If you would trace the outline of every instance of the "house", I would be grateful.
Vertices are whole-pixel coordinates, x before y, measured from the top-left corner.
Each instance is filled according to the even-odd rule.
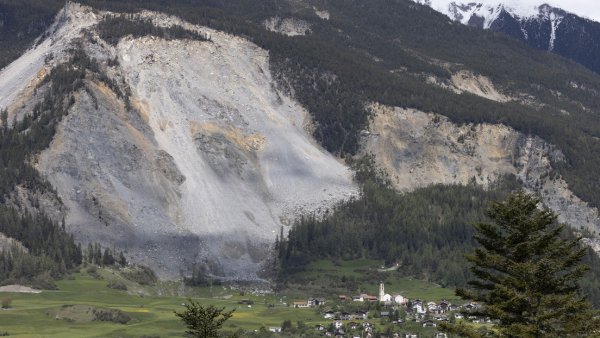
[[[346,326],[352,330],[356,330],[359,326],[359,324],[355,322],[349,322]]]
[[[318,306],[325,305],[325,298],[312,298],[308,300],[308,302],[309,306],[314,307]]]
[[[335,313],[334,312],[330,310],[330,311],[325,312],[323,315],[325,319],[333,319],[335,317]]]
[[[316,331],[325,331],[326,328],[323,325],[319,324],[315,326]]]
[[[423,305],[422,301],[418,300],[415,300],[411,302],[411,310],[419,314],[424,314],[426,313],[426,309]]]
[[[439,306],[438,306],[442,314],[450,310],[450,305],[451,305],[448,301],[444,300],[442,300],[439,304]]]
[[[364,300],[363,295],[359,295],[357,296],[352,296],[352,301],[359,302],[364,302]]]
[[[270,332],[279,333],[281,332],[281,327],[270,327],[269,330]]]
[[[437,327],[437,325],[434,321],[430,320],[426,320],[428,321],[423,322],[423,327]]]
[[[380,317],[390,317],[391,313],[388,311],[381,311],[380,313]]]
[[[338,298],[338,300],[342,301],[346,301],[351,299],[352,298],[346,295],[339,295]]]
[[[355,318],[360,319],[366,320],[368,317],[368,311],[360,310],[358,310],[355,314]]]
[[[392,301],[397,304],[404,305],[408,300],[402,296],[400,295],[393,295],[392,297]]]
[[[434,338],[448,338],[448,335],[447,334],[442,332],[439,332],[435,334]]]
[[[481,305],[475,302],[471,302],[465,306],[465,309],[469,311],[473,311],[478,309],[482,306]]]
[[[464,315],[460,313],[455,313],[454,315],[455,319],[463,319],[464,317]]]
[[[405,335],[404,333],[404,338],[418,338],[418,335],[413,333],[406,333]]]
[[[341,321],[337,320],[338,321],[334,321],[333,324],[334,328],[337,330],[341,329],[343,327],[343,323]]]
[[[293,307],[296,308],[309,308],[310,306],[309,302],[305,301],[294,301],[293,303]]]
[[[365,294],[364,295],[360,295],[363,297],[364,301],[373,302],[375,302],[379,301],[378,297]]]
[[[428,302],[427,304],[427,308],[429,312],[436,313],[438,312],[438,307],[436,303],[434,302]]]

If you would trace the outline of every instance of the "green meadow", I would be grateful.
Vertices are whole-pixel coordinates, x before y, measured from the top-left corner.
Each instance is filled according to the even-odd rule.
[[[182,305],[189,296],[203,303],[236,310],[233,317],[224,325],[227,331],[253,331],[261,328],[278,327],[284,320],[301,321],[310,327],[319,324],[327,326],[330,321],[323,319],[316,309],[295,309],[287,305],[295,299],[305,299],[314,295],[308,290],[305,294],[291,286],[272,294],[257,294],[224,285],[198,288],[189,288],[175,282],[161,282],[152,286],[143,286],[120,277],[119,271],[99,268],[98,273],[101,277],[94,278],[83,270],[66,279],[57,282],[58,290],[44,291],[38,294],[18,293],[0,293],[0,299],[8,297],[12,299],[11,308],[0,311],[0,333],[7,332],[12,336],[21,337],[182,337],[186,328],[175,315],[173,311],[185,309]],[[388,280],[390,293],[398,292],[408,297],[435,300],[453,297],[453,291],[426,282],[396,277],[391,272]],[[342,276],[349,275],[359,279],[377,266],[374,261],[360,261],[346,262],[341,267],[321,260],[308,268],[308,273],[313,280],[328,279],[338,271]],[[110,322],[93,321],[90,313],[94,309],[118,309],[132,319],[125,324]],[[107,287],[108,281],[119,280],[127,286],[127,291],[116,290]],[[326,306],[334,306],[338,290],[323,291],[330,302]],[[361,285],[373,293],[377,292],[378,285]],[[252,306],[239,304],[240,300],[252,300]]]

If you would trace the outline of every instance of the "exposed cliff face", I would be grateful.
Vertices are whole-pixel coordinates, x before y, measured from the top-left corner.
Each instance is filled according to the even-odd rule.
[[[203,265],[210,273],[234,279],[255,279],[281,226],[303,213],[319,212],[358,193],[348,170],[340,161],[320,148],[305,129],[310,123],[307,112],[290,97],[276,88],[270,72],[268,52],[244,39],[193,25],[163,14],[146,12],[140,14],[162,27],[176,25],[210,35],[212,41],[166,40],[157,37],[123,38],[116,47],[102,41],[94,27],[105,14],[72,4],[61,14],[46,39],[0,73],[0,107],[8,107],[10,116],[21,117],[43,98],[45,86],[37,87],[44,77],[76,47],[99,62],[101,76],[88,76],[84,88],[73,94],[74,104],[59,126],[51,146],[36,159],[38,169],[57,191],[40,197],[40,208],[56,221],[65,218],[68,230],[84,243],[94,240],[127,253],[129,260],[152,266],[162,277],[174,278],[194,264]],[[565,182],[552,176],[551,162],[562,161],[562,154],[539,138],[522,135],[503,125],[456,125],[439,115],[375,105],[370,137],[365,137],[364,152],[376,153],[378,163],[389,172],[398,190],[407,191],[434,183],[465,184],[471,181],[487,186],[507,173],[518,176],[528,189],[541,193],[545,202],[571,224],[599,229],[598,213],[571,194]],[[501,102],[511,100],[484,77],[463,71],[441,85],[461,93],[467,92]],[[26,202],[28,192],[17,189],[14,198]],[[294,32],[306,34],[306,28]]]
[[[267,30],[283,34],[290,36],[301,36],[305,35],[310,34],[311,30],[311,24],[305,21],[295,18],[289,18],[271,17],[273,18],[266,19],[263,24]],[[328,19],[328,14],[326,12],[322,12],[316,11],[317,15],[325,20]]]
[[[593,231],[600,231],[600,220],[597,209],[592,208],[572,194],[563,180],[553,174],[551,163],[565,160],[563,154],[537,137],[524,135],[504,125],[476,124],[456,125],[443,116],[421,112],[416,110],[395,108],[374,104],[370,106],[375,113],[368,136],[364,139],[364,151],[375,154],[378,164],[387,171],[395,187],[402,191],[407,191],[433,184],[467,184],[473,181],[486,187],[504,175],[516,175],[527,189],[540,194],[545,204],[560,215],[560,220],[576,227],[583,227]]]
[[[0,233],[0,252],[5,251],[9,251],[13,249],[21,250],[27,252],[27,249],[19,242],[13,239],[6,236],[2,233]]]
[[[497,102],[507,102],[515,99],[501,92],[490,79],[484,76],[475,74],[469,71],[462,70],[464,71],[459,71],[453,74],[449,80],[442,80],[433,76],[429,76],[426,80],[428,82],[453,91],[460,94],[463,93],[470,93]]]
[[[74,94],[75,103],[60,124],[51,146],[38,157],[37,168],[51,183],[64,204],[67,228],[82,242],[97,241],[126,252],[132,261],[150,265],[163,277],[176,277],[195,263],[205,266],[209,272],[226,278],[255,279],[281,226],[299,214],[316,212],[355,194],[356,188],[346,167],[318,146],[304,129],[308,119],[308,113],[293,100],[275,89],[268,65],[268,53],[244,39],[184,23],[179,19],[156,13],[142,13],[160,26],[180,25],[211,35],[211,41],[168,41],[155,37],[125,38],[114,48],[100,39],[93,26],[105,13],[93,13],[85,7],[70,4],[66,10],[49,41],[61,41],[60,45],[44,42],[16,62],[15,75],[0,78],[0,87],[12,94],[17,87],[25,88],[41,72],[48,71],[68,54],[67,50],[75,44],[100,63],[100,71],[129,95],[130,106],[107,84],[92,76],[85,81],[85,87]],[[36,96],[22,89],[19,95],[3,96],[9,106],[19,97],[24,102],[35,102]],[[43,58],[51,52],[56,60],[45,63]],[[118,59],[117,65],[108,61]]]

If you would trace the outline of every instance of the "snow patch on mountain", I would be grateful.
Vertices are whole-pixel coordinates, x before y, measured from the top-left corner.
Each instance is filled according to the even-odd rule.
[[[554,49],[554,43],[556,40],[556,32],[559,26],[563,19],[563,17],[558,15],[554,13],[550,13],[549,18],[550,18],[551,26],[551,30],[549,46],[549,51],[553,51]]]
[[[498,15],[504,10],[511,14],[515,15],[521,18],[535,17],[539,14],[539,10],[541,3],[536,5],[518,0],[507,0],[500,2],[497,0],[480,0],[476,2],[468,2],[445,0],[412,0],[419,4],[427,5],[451,18],[464,24],[468,24],[473,15],[484,19],[484,28],[489,28],[492,22],[497,19]]]

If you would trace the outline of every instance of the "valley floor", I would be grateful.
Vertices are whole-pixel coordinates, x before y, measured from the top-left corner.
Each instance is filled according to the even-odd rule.
[[[152,287],[144,286],[122,278],[116,270],[99,268],[96,273],[89,273],[85,268],[68,279],[57,282],[58,290],[44,291],[38,294],[1,292],[0,299],[11,298],[11,308],[0,310],[0,334],[5,332],[16,337],[183,337],[185,327],[172,312],[182,310],[186,298],[178,295],[184,294],[204,303],[236,310],[233,317],[225,325],[224,330],[245,332],[241,336],[277,337],[281,334],[270,333],[268,329],[281,327],[284,320],[291,320],[295,328],[298,321],[303,322],[309,335],[320,336],[325,332],[316,332],[315,327],[320,324],[327,328],[334,321],[323,318],[324,307],[320,309],[312,308],[300,309],[290,306],[295,300],[312,298],[317,288],[327,295],[327,309],[341,308],[337,301],[337,289],[331,289],[325,285],[313,284],[314,289],[301,290],[292,285],[280,293],[269,293],[241,291],[233,287],[220,285],[211,287],[191,288],[172,282],[160,283]],[[404,278],[387,278],[391,290],[401,292],[407,297],[435,300],[452,297],[453,291],[425,282]],[[331,262],[321,261],[310,267],[308,273],[319,280],[335,271],[340,275],[357,278],[366,265],[373,267],[373,261],[357,261],[335,266]],[[89,314],[102,309],[118,309],[131,319],[125,324],[97,321]],[[401,326],[395,325],[395,332],[415,332],[424,337],[434,336],[435,328],[423,328],[421,323],[407,322]],[[119,281],[127,286],[127,292],[106,287],[110,281]],[[370,322],[381,329],[388,325],[378,318],[373,318]],[[379,287],[375,284],[364,289],[373,293]],[[241,300],[250,301],[253,305],[242,304]]]

